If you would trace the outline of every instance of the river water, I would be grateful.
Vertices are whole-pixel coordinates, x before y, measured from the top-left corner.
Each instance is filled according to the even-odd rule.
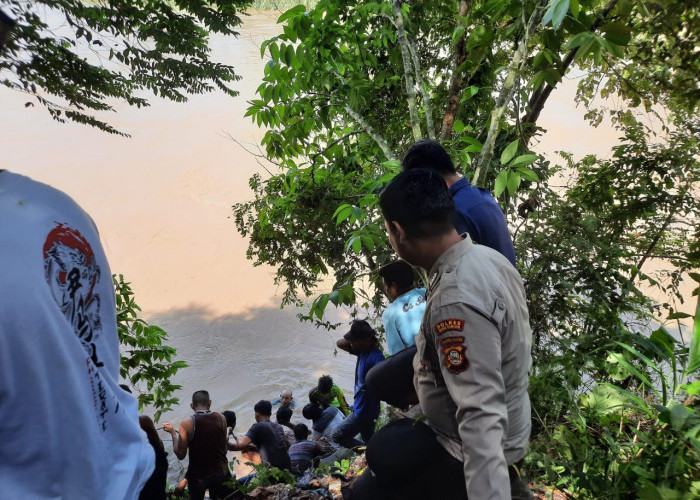
[[[194,390],[208,389],[216,410],[233,409],[238,415],[238,431],[244,431],[254,422],[252,407],[257,400],[277,397],[283,388],[293,389],[296,401],[305,404],[304,395],[322,373],[329,373],[351,397],[354,372],[354,358],[343,353],[334,354],[335,342],[343,332],[325,332],[297,321],[295,309],[279,310],[281,291],[273,284],[273,270],[265,266],[255,267],[244,257],[248,242],[237,234],[231,215],[231,204],[252,198],[247,179],[263,169],[245,149],[230,139],[228,134],[253,151],[262,134],[243,113],[261,80],[264,62],[258,49],[263,40],[278,33],[277,12],[257,12],[246,18],[238,39],[216,38],[213,43],[214,58],[233,64],[243,79],[234,85],[241,95],[234,99],[220,93],[192,97],[186,105],[153,99],[149,108],[138,109],[119,106],[109,123],[132,135],[131,139],[109,135],[87,127],[54,122],[40,106],[25,108],[26,95],[0,88],[0,141],[3,153],[0,166],[59,188],[73,197],[96,221],[113,272],[123,274],[132,285],[145,318],[167,330],[170,343],[190,366],[178,373],[173,382],[182,385],[180,406],[161,418],[176,424],[191,413],[188,400]],[[566,85],[554,94],[539,123],[549,130],[536,149],[545,153],[564,148],[579,156],[589,153],[605,154],[618,136],[607,128],[591,129],[582,118],[583,112],[573,107],[573,85]],[[346,310],[331,312],[337,321],[349,321]],[[170,453],[172,480],[179,472],[176,458]]]

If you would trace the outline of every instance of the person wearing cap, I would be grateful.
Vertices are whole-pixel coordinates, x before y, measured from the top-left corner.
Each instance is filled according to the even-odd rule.
[[[531,366],[531,330],[522,280],[514,266],[501,254],[486,246],[474,244],[468,235],[459,235],[454,226],[454,202],[442,178],[431,170],[415,169],[399,173],[380,194],[379,201],[391,245],[401,258],[428,271],[427,306],[416,342],[417,352],[413,361],[414,383],[425,422],[404,418],[388,424],[374,435],[366,450],[368,469],[345,490],[345,500],[400,498],[404,500],[430,498],[507,500],[532,498],[532,494],[520,477],[520,466],[527,450],[531,424],[527,374]]]
[[[371,368],[385,359],[383,354],[379,347],[376,331],[364,320],[354,320],[349,331],[337,343],[338,348],[357,356],[355,375],[355,386],[354,401],[351,414],[341,423],[337,427],[333,435],[333,441],[347,448],[353,448],[365,444],[354,437],[359,433],[365,443],[372,437],[374,432],[375,422],[379,414],[380,408],[379,399],[367,393],[365,378],[367,373]]]

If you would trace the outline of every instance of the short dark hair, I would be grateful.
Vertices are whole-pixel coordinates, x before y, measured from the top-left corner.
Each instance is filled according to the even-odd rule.
[[[309,436],[309,431],[307,426],[302,423],[294,425],[293,430],[296,441],[300,441],[307,440]]]
[[[329,393],[333,386],[333,380],[331,376],[324,374],[319,379],[317,388],[320,393],[325,394]]]
[[[455,215],[454,202],[442,177],[438,174],[426,169],[412,169],[400,173],[387,184],[379,195],[379,203],[384,218],[389,222],[395,221],[399,223],[410,237],[427,237],[441,235],[454,229]]]
[[[193,393],[192,398],[192,404],[197,406],[202,405],[207,405],[210,400],[210,396],[207,390],[200,390]]]
[[[317,404],[309,403],[303,408],[302,413],[305,418],[314,422],[319,419],[322,415],[322,409]]]
[[[424,139],[418,141],[411,146],[404,156],[401,165],[404,171],[420,168],[428,169],[443,175],[456,173],[455,166],[446,150],[437,141]]]
[[[234,428],[235,428],[236,423],[237,419],[235,412],[230,410],[227,410],[222,413],[226,419],[227,427]]]
[[[287,407],[282,407],[277,410],[276,414],[276,418],[278,423],[285,422],[289,422],[292,416],[293,412],[291,408]]]
[[[388,285],[395,284],[399,290],[408,290],[412,288],[414,284],[414,275],[413,266],[402,260],[397,260],[386,265],[379,269],[378,273]]]
[[[270,401],[264,400],[260,400],[255,404],[254,409],[255,412],[261,415],[267,416],[271,416],[272,410],[272,406]]]

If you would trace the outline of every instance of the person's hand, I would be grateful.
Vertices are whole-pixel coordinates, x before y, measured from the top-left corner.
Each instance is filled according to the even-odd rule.
[[[174,430],[173,426],[169,423],[165,422],[167,423],[163,423],[163,430],[167,432],[172,433]]]

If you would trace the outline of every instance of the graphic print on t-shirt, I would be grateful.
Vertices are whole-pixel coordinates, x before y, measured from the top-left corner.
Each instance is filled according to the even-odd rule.
[[[75,229],[58,222],[47,236],[43,248],[45,277],[56,302],[71,325],[74,332],[87,352],[86,368],[92,388],[94,404],[98,414],[98,423],[102,429],[106,430],[106,416],[110,405],[107,401],[107,392],[97,368],[103,366],[97,348],[96,341],[101,333],[100,310],[100,295],[94,292],[95,286],[100,278],[100,270],[89,242]]]

